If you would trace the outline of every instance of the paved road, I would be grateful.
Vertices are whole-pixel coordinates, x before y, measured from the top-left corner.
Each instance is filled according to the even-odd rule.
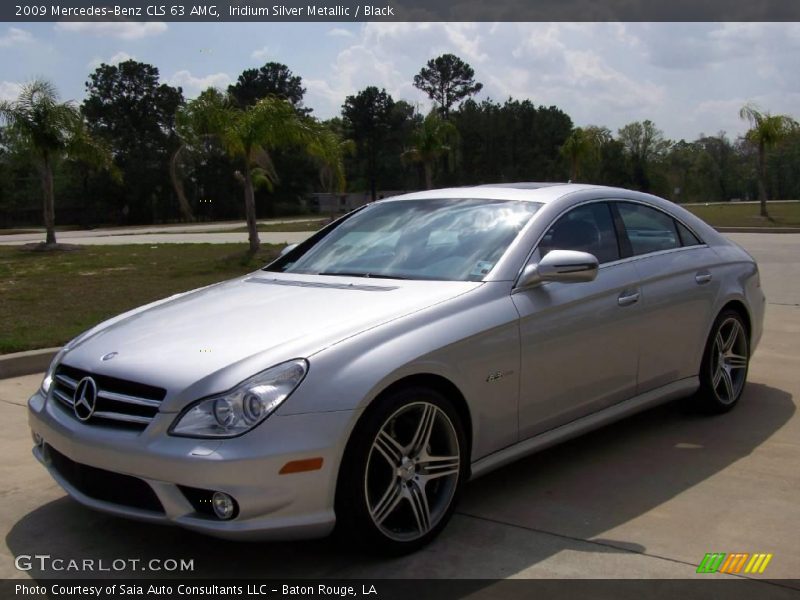
[[[247,234],[243,232],[231,232],[230,230],[243,228],[246,224],[243,220],[230,222],[181,224],[163,226],[99,228],[98,229],[57,232],[58,242],[87,245],[114,244],[191,243],[216,243],[247,242]],[[44,239],[44,231],[40,230],[30,233],[3,235],[0,229],[0,245],[19,245],[39,242]],[[296,243],[311,234],[261,232],[260,236],[263,243]],[[266,220],[258,223],[273,225],[277,224],[299,222],[326,218],[323,216],[316,215],[302,218]]]
[[[725,202],[703,202],[685,203],[681,203],[681,206],[724,205],[736,205],[740,204],[747,205],[753,205],[760,204],[760,201],[757,200],[753,201],[747,201]],[[778,203],[795,203],[800,202],[800,200],[769,200],[770,205]]]
[[[800,306],[800,234],[729,233],[728,237],[742,246],[755,257],[758,262],[763,286],[769,304],[776,305]]]
[[[800,385],[800,287],[796,261],[800,254],[800,236],[788,235],[737,236],[760,260],[763,282],[769,301],[764,338],[753,360],[746,394],[735,411],[721,417],[700,417],[684,413],[678,404],[663,406],[526,459],[471,483],[454,519],[439,540],[413,556],[389,560],[346,552],[330,540],[275,544],[238,544],[214,540],[176,529],[133,523],[94,513],[67,499],[31,456],[23,402],[40,381],[40,375],[0,381],[0,477],[3,482],[0,527],[6,543],[0,550],[0,577],[53,576],[53,572],[22,573],[13,569],[13,555],[38,553],[67,558],[193,558],[197,576],[292,577],[636,577],[671,578],[694,577],[697,563],[710,551],[772,552],[775,556],[767,570],[770,578],[796,578],[800,569],[800,545],[796,542],[800,517],[800,418],[797,414]],[[764,592],[777,589],[764,583]]]
[[[248,234],[244,232],[215,232],[211,233],[140,233],[135,234],[76,237],[57,236],[60,243],[83,245],[114,245],[143,244],[154,245],[170,243],[209,243],[214,244],[237,243],[247,244],[248,240]],[[274,244],[295,243],[302,241],[315,232],[260,232],[259,237],[262,243]],[[30,243],[32,241],[6,241],[0,240],[0,245],[20,245]],[[37,242],[42,240],[35,238]]]

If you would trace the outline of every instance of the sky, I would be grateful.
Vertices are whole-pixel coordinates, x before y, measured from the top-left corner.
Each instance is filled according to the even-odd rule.
[[[131,57],[157,66],[163,81],[182,87],[186,97],[193,97],[208,86],[225,87],[243,71],[274,60],[285,64],[304,80],[306,103],[320,119],[338,115],[345,97],[371,84],[386,88],[394,98],[407,100],[426,113],[431,104],[413,85],[413,77],[429,59],[449,51],[467,61],[484,87],[475,99],[528,98],[538,105],[555,105],[569,114],[577,126],[604,125],[614,131],[629,122],[650,118],[669,138],[690,140],[724,131],[734,137],[747,129],[737,112],[745,102],[753,102],[765,110],[800,117],[800,23],[241,23],[0,23],[0,98],[14,99],[22,84],[38,76],[54,81],[63,99],[82,100],[86,78],[101,62],[114,63]]]

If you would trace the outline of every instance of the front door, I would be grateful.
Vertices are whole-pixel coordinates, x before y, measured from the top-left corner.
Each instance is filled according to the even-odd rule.
[[[620,249],[612,214],[607,202],[591,202],[574,208],[556,220],[535,250],[532,260],[537,261],[552,249],[563,249],[589,252],[597,257],[600,265],[597,278],[593,282],[577,283],[548,282],[531,289],[515,293],[512,297],[520,315],[521,355],[519,419],[521,440],[566,423],[631,397],[636,394],[639,330],[641,317],[640,294],[635,267],[628,261],[620,261]]]

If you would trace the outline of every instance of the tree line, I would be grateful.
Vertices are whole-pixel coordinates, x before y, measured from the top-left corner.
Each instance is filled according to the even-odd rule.
[[[427,61],[412,82],[431,99],[434,107],[428,115],[406,100],[393,98],[386,90],[371,85],[345,98],[339,117],[318,120],[306,104],[302,78],[283,64],[271,61],[257,69],[247,69],[225,90],[209,88],[193,99],[185,99],[182,89],[163,82],[156,66],[132,60],[113,65],[102,64],[88,76],[83,103],[62,102],[52,84],[39,80],[24,86],[17,100],[0,102],[0,226],[45,222],[48,243],[55,243],[55,210],[61,224],[140,223],[247,218],[251,252],[258,249],[256,218],[297,213],[310,193],[367,192],[374,200],[384,192],[492,182],[569,180],[626,187],[655,193],[678,202],[710,202],[761,198],[763,216],[768,216],[766,198],[799,198],[800,190],[800,129],[792,116],[772,114],[748,103],[738,115],[750,125],[746,135],[733,139],[721,131],[689,142],[668,140],[653,121],[632,122],[614,132],[603,126],[576,127],[569,115],[556,106],[541,106],[528,99],[477,100],[472,97],[483,88],[471,66],[455,55],[446,54]]]

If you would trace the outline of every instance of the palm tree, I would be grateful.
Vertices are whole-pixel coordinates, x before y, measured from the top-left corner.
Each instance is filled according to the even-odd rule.
[[[433,189],[433,174],[436,163],[446,155],[452,168],[456,159],[456,147],[458,139],[458,131],[452,123],[444,119],[436,110],[430,112],[411,134],[412,147],[403,152],[402,158],[411,162],[423,165],[426,189]]]
[[[749,122],[751,127],[746,134],[746,139],[758,147],[758,171],[757,175],[760,205],[760,215],[769,219],[767,208],[766,169],[767,152],[788,135],[798,128],[798,121],[787,115],[772,115],[768,112],[763,112],[753,104],[747,104],[738,111],[740,118]]]
[[[560,149],[561,154],[570,162],[570,181],[577,182],[582,165],[588,160],[599,156],[601,146],[610,140],[611,136],[610,131],[606,128],[589,125],[585,128],[575,128]]]
[[[186,195],[180,172],[183,158],[187,151],[188,145],[184,140],[171,157],[170,162],[169,169],[171,181],[178,200],[179,209],[184,220],[192,223],[195,219],[189,201]]]
[[[110,151],[88,133],[78,108],[71,102],[60,102],[56,88],[47,80],[34,80],[22,88],[16,101],[0,101],[0,117],[7,125],[14,138],[34,164],[40,177],[43,197],[43,213],[46,232],[46,245],[56,245],[54,198],[54,167],[61,158],[73,158],[110,170],[118,177],[118,172],[114,169]]]
[[[181,173],[181,166],[186,156],[208,149],[208,145],[218,140],[218,130],[224,125],[225,117],[225,111],[228,107],[229,98],[215,88],[209,88],[204,91],[194,100],[180,108],[176,114],[176,130],[181,143],[170,159],[170,175],[173,187],[179,202],[179,207],[184,218],[189,221],[193,221],[194,217],[185,190]]]
[[[356,148],[355,142],[350,139],[344,139],[336,132],[327,127],[320,125],[317,134],[307,148],[308,152],[318,164],[320,184],[323,190],[332,196],[345,190],[346,185],[344,159],[344,155],[354,155]],[[332,210],[336,203],[332,202]]]
[[[305,147],[310,153],[330,163],[338,178],[339,172],[332,141],[324,136],[322,127],[313,119],[301,116],[289,102],[275,96],[268,96],[247,107],[240,107],[228,96],[212,88],[204,92],[196,99],[188,103],[179,116],[178,123],[184,134],[195,139],[214,137],[218,140],[229,156],[239,164],[240,168],[235,174],[243,186],[249,242],[249,252],[254,255],[260,248],[256,219],[255,198],[255,187],[265,187],[271,191],[279,180],[269,153],[284,146],[299,145]]]

